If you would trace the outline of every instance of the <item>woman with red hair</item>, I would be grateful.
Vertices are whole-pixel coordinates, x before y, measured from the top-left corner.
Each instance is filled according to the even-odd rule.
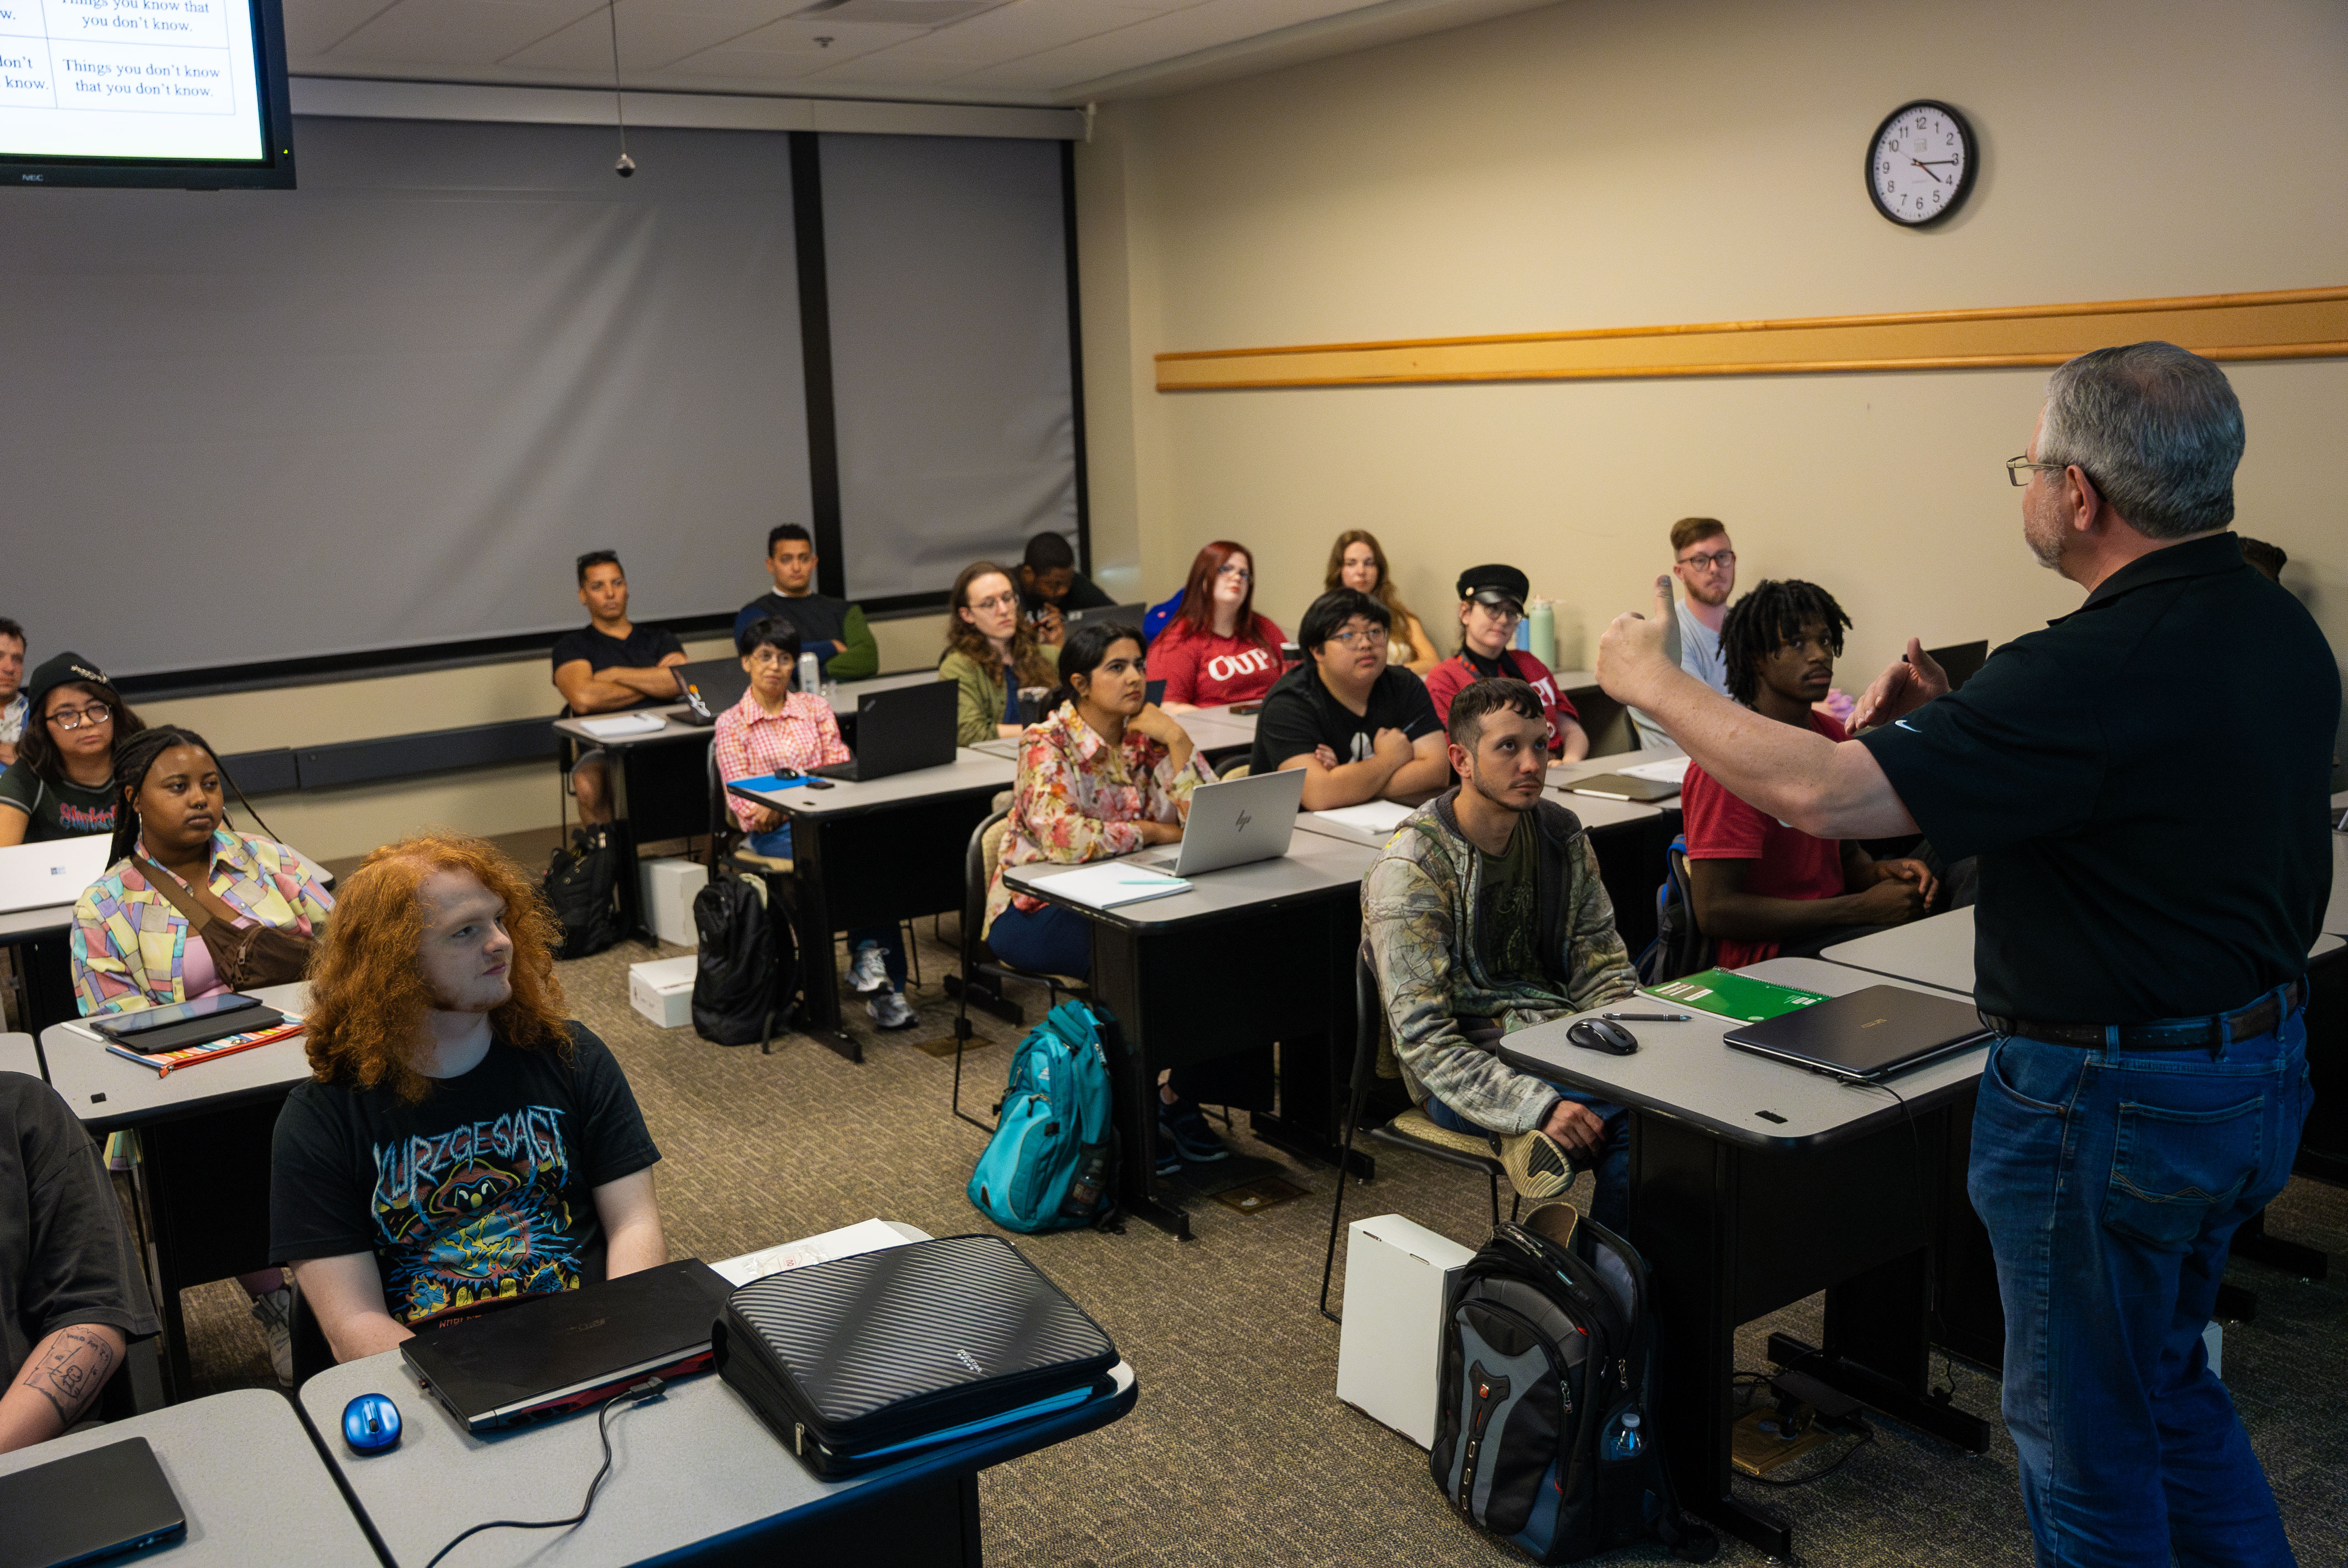
[[[1273,621],[1252,611],[1252,557],[1241,545],[1220,539],[1206,546],[1195,559],[1178,611],[1150,645],[1147,658],[1148,677],[1167,682],[1162,706],[1169,712],[1260,700],[1282,673],[1283,632]]]
[[[651,1169],[659,1158],[621,1068],[598,1037],[566,1017],[553,963],[556,923],[523,872],[481,839],[428,834],[376,850],[347,880],[309,973],[306,1048],[314,1078],[294,1087],[276,1124],[273,1152],[270,1257],[290,1266],[339,1361],[372,1355],[470,1311],[652,1267],[667,1259]]]

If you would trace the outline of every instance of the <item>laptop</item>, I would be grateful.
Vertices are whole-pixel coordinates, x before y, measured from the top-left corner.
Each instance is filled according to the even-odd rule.
[[[684,723],[714,723],[716,716],[739,702],[748,689],[749,678],[737,657],[688,662],[676,668],[681,690],[685,692],[688,704],[696,694],[709,716],[705,722],[695,712],[677,716]]]
[[[0,848],[0,914],[73,905],[89,885],[105,874],[111,837],[100,832]]]
[[[675,1376],[705,1370],[711,1362],[711,1326],[734,1287],[706,1265],[688,1258],[572,1290],[530,1297],[499,1310],[451,1322],[403,1342],[400,1353],[433,1396],[477,1434],[559,1416],[589,1407],[650,1375]]]
[[[951,764],[956,755],[958,686],[942,679],[865,694],[860,698],[856,720],[856,755],[850,762],[810,770],[820,776],[848,782],[869,782],[908,772]]]
[[[1140,631],[1149,606],[1142,603],[1132,603],[1066,610],[1063,612],[1063,625],[1071,630],[1087,623],[1121,624]]]
[[[1674,798],[1682,793],[1682,785],[1663,781],[1644,779],[1619,773],[1609,773],[1574,780],[1566,786],[1569,792],[1604,798],[1643,803]]]
[[[1986,639],[1967,643],[1927,651],[1928,656],[1941,667],[1948,679],[1949,690],[1952,692],[1958,690],[1984,665],[1989,653],[1989,645]]]
[[[1723,1036],[1727,1045],[1852,1082],[1871,1083],[1960,1050],[1990,1037],[1970,999],[1879,984],[1756,1023],[1741,1024]]]
[[[1199,785],[1193,793],[1183,839],[1171,849],[1132,857],[1125,863],[1181,877],[1278,857],[1286,855],[1301,805],[1303,769],[1292,769],[1241,777],[1226,782]]]
[[[0,1477],[0,1568],[67,1568],[184,1538],[185,1515],[147,1440],[133,1437]]]

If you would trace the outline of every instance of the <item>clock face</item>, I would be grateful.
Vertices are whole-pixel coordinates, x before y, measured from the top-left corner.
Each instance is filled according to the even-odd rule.
[[[1868,188],[1875,207],[1885,218],[1903,226],[1922,226],[1944,218],[1961,206],[1972,186],[1976,163],[1974,139],[1967,123],[1956,110],[1937,101],[1919,100],[1892,112],[1878,128],[1869,149],[1866,169]]]

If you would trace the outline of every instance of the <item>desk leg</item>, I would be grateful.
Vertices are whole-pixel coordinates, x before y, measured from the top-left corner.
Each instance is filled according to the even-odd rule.
[[[1323,1023],[1313,1031],[1283,1036],[1280,1042],[1278,1113],[1251,1113],[1251,1133],[1309,1163],[1336,1165],[1341,1158],[1344,1112],[1356,1031],[1354,962],[1362,938],[1358,899],[1328,904],[1311,937],[1320,945],[1308,954],[1302,915],[1292,927],[1292,956],[1301,964],[1309,958],[1318,964],[1323,999],[1317,1014]],[[1368,1156],[1356,1150],[1350,1163],[1368,1178]]]
[[[1782,1333],[1770,1336],[1766,1353],[1771,1362],[1806,1372],[1889,1416],[1971,1453],[1986,1452],[1991,1432],[1986,1421],[1929,1396],[1928,1324],[1931,1258],[1928,1250],[1918,1250],[1828,1288],[1826,1294],[1825,1347],[1818,1349]]]
[[[1187,1214],[1157,1202],[1152,1190],[1159,1091],[1140,1002],[1141,947],[1136,932],[1105,922],[1093,922],[1092,988],[1094,1009],[1100,1021],[1113,1083],[1112,1121],[1118,1133],[1120,1205],[1126,1212],[1181,1240],[1193,1239]]]
[[[829,827],[822,817],[802,817],[793,819],[796,910],[803,994],[802,1031],[851,1062],[862,1062],[861,1044],[840,1030],[841,1010],[826,856]]]

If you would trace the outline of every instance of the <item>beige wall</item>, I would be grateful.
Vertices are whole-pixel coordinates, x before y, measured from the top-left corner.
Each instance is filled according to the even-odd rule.
[[[1131,530],[1151,594],[1168,592],[1203,540],[1229,534],[1259,552],[1259,606],[1292,630],[1339,528],[1372,528],[1396,560],[1398,586],[1434,626],[1447,622],[1457,570],[1487,559],[1515,560],[1560,607],[1560,662],[1584,665],[1605,617],[1641,604],[1677,516],[1715,514],[1733,528],[1743,580],[1797,574],[1828,585],[1858,620],[1841,683],[1855,687],[1913,631],[1930,642],[2014,635],[2076,603],[2076,590],[2030,564],[2000,462],[2027,441],[2043,372],[1960,372],[1159,395],[1149,357],[1159,351],[2281,289],[2348,283],[2348,203],[2326,171],[2348,166],[2348,121],[2315,108],[2348,102],[2348,8],[2329,0],[2043,5],[1995,0],[1941,13],[1832,0],[1756,7],[1743,0],[1578,2],[1165,99],[1105,107],[1078,166],[1096,535]],[[2287,581],[2348,650],[2348,529],[2331,456],[2348,410],[2348,361],[2234,365],[2251,435],[2239,486],[2240,526],[2291,551]],[[1970,116],[1983,154],[1968,209],[1935,231],[1902,231],[1875,215],[1860,183],[1862,150],[1879,118],[1910,97],[1941,97]]]

